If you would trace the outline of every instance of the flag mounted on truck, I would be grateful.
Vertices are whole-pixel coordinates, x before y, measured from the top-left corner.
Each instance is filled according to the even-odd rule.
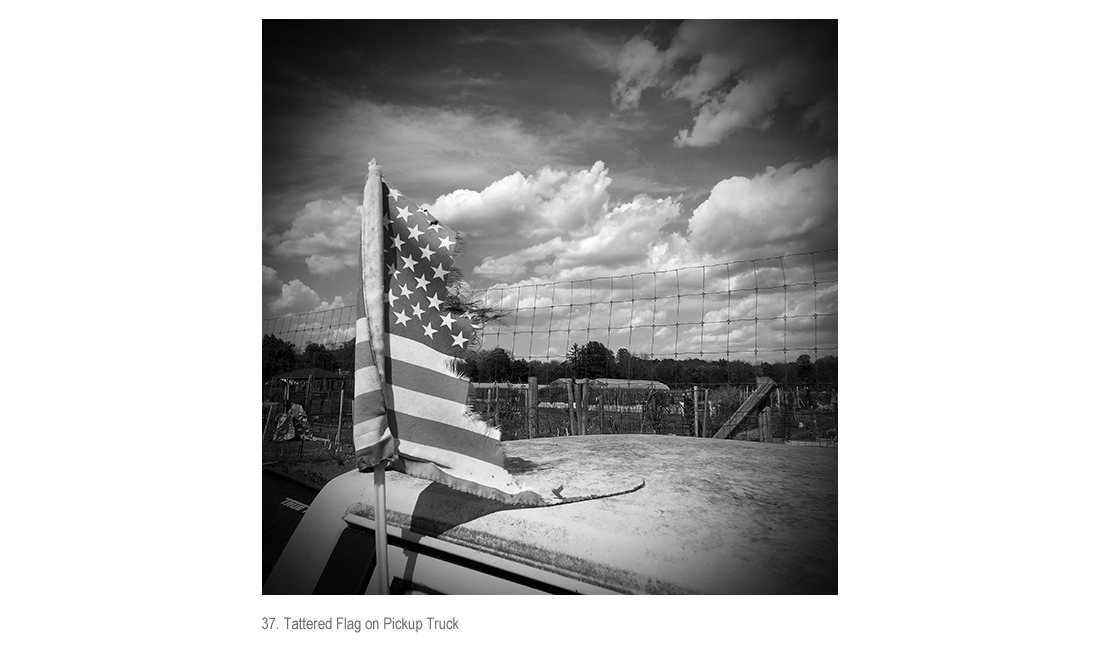
[[[523,475],[523,485],[506,469],[500,431],[470,410],[466,403],[471,382],[457,370],[457,360],[473,346],[479,327],[473,308],[451,293],[459,236],[402,193],[384,183],[375,161],[370,163],[361,212],[360,268],[357,301],[353,435],[357,470],[368,471],[379,465],[445,485],[454,489],[516,506],[548,506],[613,496],[642,488],[645,481],[621,483],[611,475],[573,474],[568,484],[544,483],[533,471]]]
[[[448,292],[459,236],[397,190],[383,184],[377,164],[371,162],[361,210],[361,259],[356,330],[353,445],[358,469],[367,470],[384,461],[395,470],[439,482],[459,490],[507,502],[534,504],[541,498],[531,491],[524,491],[504,467],[500,430],[480,418],[466,406],[470,382],[458,373],[456,363],[474,341],[477,322]]]

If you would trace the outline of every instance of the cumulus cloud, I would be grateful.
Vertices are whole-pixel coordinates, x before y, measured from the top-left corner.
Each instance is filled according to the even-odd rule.
[[[298,279],[293,279],[286,283],[279,282],[280,288],[278,296],[267,304],[269,312],[276,315],[283,315],[313,312],[346,307],[345,301],[342,296],[338,295],[330,302],[322,300],[317,292]],[[270,284],[266,283],[267,271],[274,269],[264,266],[264,294]]]
[[[636,109],[643,90],[663,86],[666,98],[687,100],[696,110],[693,128],[680,130],[673,142],[678,146],[705,147],[715,145],[740,128],[769,128],[781,102],[802,108],[807,113],[801,119],[801,127],[814,128],[821,137],[835,137],[835,31],[823,32],[810,23],[687,21],[681,24],[667,48],[662,50],[643,36],[635,37],[623,47],[617,60],[618,77],[611,89],[612,100],[619,109]]]
[[[309,203],[297,214],[288,230],[277,235],[266,235],[267,242],[271,247],[271,255],[286,258],[303,258],[312,274],[323,276],[329,275],[354,265],[358,244],[361,220],[357,214],[358,201],[347,195],[338,200],[316,200]]]
[[[442,196],[428,208],[437,218],[463,232],[470,241],[479,236],[490,237],[490,250],[472,270],[478,275],[493,280],[519,281],[534,276],[564,277],[582,273],[607,272],[632,265],[664,261],[669,255],[666,240],[680,245],[680,239],[661,235],[661,229],[680,216],[681,205],[673,199],[656,199],[641,194],[622,204],[612,205],[608,191],[611,180],[603,162],[598,162],[589,169],[567,172],[545,167],[529,177],[516,173],[494,183],[481,192],[462,190]]]
[[[267,296],[280,294],[282,283],[277,274],[277,271],[273,268],[263,265],[262,268],[262,291],[264,296]]]
[[[721,181],[713,189],[708,199],[696,208],[688,223],[688,236],[697,251],[713,255],[732,254],[740,258],[785,253],[790,244],[802,252],[836,247],[837,219],[837,158],[827,158],[810,167],[790,163],[778,168],[769,167],[762,173],[751,178],[735,177]]]
[[[322,301],[317,293],[298,279],[294,279],[282,285],[280,297],[268,304],[270,312],[281,315],[290,313],[309,312],[315,309]]]
[[[689,218],[678,199],[641,195],[619,202],[608,193],[613,180],[602,161],[586,169],[568,170],[546,167],[528,175],[513,173],[479,191],[459,190],[441,196],[428,207],[435,217],[465,234],[465,252],[456,262],[493,304],[521,310],[483,341],[532,354],[564,353],[570,344],[594,339],[652,354],[702,353],[717,356],[768,349],[773,357],[819,338],[813,313],[835,313],[835,286],[814,290],[811,278],[835,279],[807,253],[798,258],[755,263],[747,260],[836,247],[837,159],[832,156],[808,167],[795,163],[769,168],[751,177],[733,177],[718,182]],[[353,251],[358,228],[353,200],[310,202],[287,232],[268,239],[273,249],[304,263],[314,272],[318,262],[353,267],[339,255]],[[328,302],[298,278],[282,284],[274,267],[263,266],[263,284],[270,314],[303,313],[345,306],[341,295]],[[780,319],[783,313],[802,320],[800,337]],[[799,290],[782,288],[786,282],[807,286]],[[541,332],[566,330],[562,337]]]
[[[517,172],[493,183],[480,192],[463,189],[441,196],[426,208],[446,224],[468,235],[489,233],[494,236],[516,233],[526,240],[542,241],[567,230],[581,228],[601,213],[608,199],[607,189],[611,182],[603,162],[598,161],[588,170],[568,172],[545,167],[527,177]]]

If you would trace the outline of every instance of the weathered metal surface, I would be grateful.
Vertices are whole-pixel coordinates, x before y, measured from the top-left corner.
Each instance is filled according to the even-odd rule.
[[[507,468],[528,487],[586,491],[604,490],[615,484],[644,479],[645,487],[625,495],[538,509],[517,509],[400,474],[388,473],[388,523],[614,590],[638,593],[837,593],[837,452],[830,450],[705,439],[643,435],[597,435],[506,442]],[[367,474],[349,473],[331,482],[307,515],[323,510],[372,517],[373,507]],[[315,521],[330,530],[339,525]],[[322,554],[321,546],[306,554]]]

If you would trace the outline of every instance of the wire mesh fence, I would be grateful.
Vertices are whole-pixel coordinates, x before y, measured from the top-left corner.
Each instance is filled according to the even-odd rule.
[[[502,430],[504,439],[571,434],[643,433],[687,435],[829,445],[837,434],[838,285],[836,249],[771,258],[558,282],[494,285],[480,297],[504,316],[484,326],[475,348],[463,355],[460,367],[472,382],[467,404]],[[350,454],[356,306],[339,308],[263,320],[263,462],[282,461],[319,452]],[[287,401],[302,404],[311,424],[311,438],[290,445],[270,443]],[[775,385],[755,403],[748,403],[764,379]]]
[[[485,291],[486,302],[503,310],[507,316],[482,333],[482,349],[500,348],[526,360],[566,360],[575,345],[597,342],[610,349],[627,349],[628,355],[655,358],[739,359],[753,364],[783,362],[804,352],[816,358],[837,352],[837,249],[753,260],[551,283],[499,285]]]
[[[837,436],[838,420],[837,397],[834,385],[815,385],[807,390],[801,387],[777,387],[764,405],[733,420],[734,416],[758,388],[755,384],[720,384],[655,387],[637,383],[625,387],[606,385],[601,381],[561,379],[541,387],[533,377],[529,383],[472,383],[468,405],[486,420],[500,428],[503,440],[572,435],[628,433],[712,437],[774,442],[798,441],[830,446]]]

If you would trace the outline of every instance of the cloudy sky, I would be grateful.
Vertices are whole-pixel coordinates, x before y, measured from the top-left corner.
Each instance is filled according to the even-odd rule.
[[[733,263],[837,248],[837,35],[835,22],[397,22],[263,22],[263,319],[353,304],[356,287],[353,263],[359,223],[355,215],[371,157],[380,162],[386,181],[463,235],[463,251],[457,262],[470,285],[513,307],[544,306],[542,295],[507,289],[702,265],[731,264],[689,280],[701,294],[766,285],[752,265]],[[774,294],[772,310],[757,302],[747,314],[744,300],[676,299],[681,324],[791,313],[835,313],[835,253],[821,259],[822,286]],[[680,346],[678,326],[672,347],[657,347],[653,328],[645,351],[681,350],[710,353],[748,342],[730,328]],[[581,328],[663,323],[655,314],[590,313]],[[819,260],[807,254],[766,267],[771,272],[811,281]],[[597,302],[618,300],[618,286],[586,282],[587,295],[566,300]],[[563,347],[536,348],[514,336],[509,348],[548,355]],[[835,317],[828,318],[828,345],[835,345]],[[809,317],[809,347],[818,335]]]

